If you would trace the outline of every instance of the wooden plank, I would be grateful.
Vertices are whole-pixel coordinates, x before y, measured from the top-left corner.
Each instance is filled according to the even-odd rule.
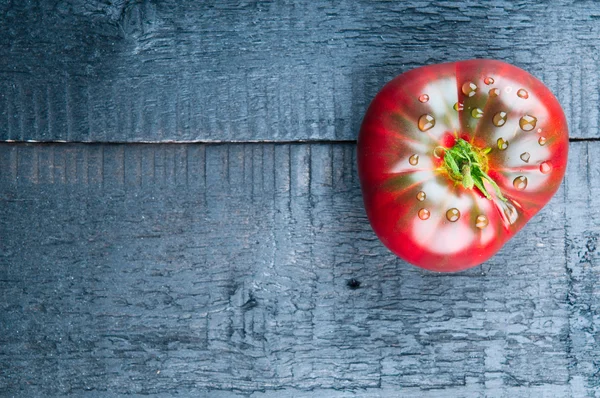
[[[566,300],[572,314],[569,326],[568,346],[577,347],[569,353],[577,372],[585,372],[591,375],[587,380],[588,387],[596,391],[600,390],[600,374],[598,366],[600,362],[600,354],[598,347],[600,336],[598,329],[600,322],[600,255],[598,244],[600,235],[600,160],[595,155],[597,146],[595,142],[580,145],[571,145],[569,169],[578,171],[570,174],[570,178],[566,180],[566,200],[569,205],[566,209],[566,243],[566,269],[570,286]]]
[[[568,117],[572,138],[599,138],[598,69],[600,4],[591,0],[574,2],[437,2],[341,1],[334,4],[326,1],[231,2],[190,0],[94,2],[74,0],[55,4],[13,1],[0,4],[0,140],[79,141],[90,142],[189,141],[236,141],[355,140],[366,106],[383,84],[401,72],[421,65],[472,58],[497,58],[523,67],[544,81],[558,96]]]
[[[269,397],[350,396],[583,396],[598,391],[597,360],[598,286],[598,159],[599,143],[571,143],[572,158],[565,184],[546,208],[493,259],[477,268],[453,275],[436,274],[411,267],[388,252],[373,234],[365,216],[355,168],[354,144],[106,145],[62,144],[0,144],[0,385],[0,396],[148,394]]]

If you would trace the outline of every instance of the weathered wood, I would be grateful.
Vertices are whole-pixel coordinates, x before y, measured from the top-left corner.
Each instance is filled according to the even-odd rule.
[[[569,338],[566,342],[571,349],[569,355],[573,363],[573,371],[579,374],[583,372],[592,375],[588,380],[589,385],[597,394],[600,389],[600,255],[598,241],[600,235],[600,160],[597,155],[598,147],[597,143],[585,145],[571,145],[570,152],[569,177],[566,181],[566,217],[565,229],[566,233],[566,270],[569,280],[567,301],[572,315],[569,324],[570,331]]]
[[[440,2],[427,0],[416,2],[362,1],[346,0],[333,3],[313,0],[268,2],[123,0],[117,1],[62,0],[50,2],[0,1],[0,140],[83,141],[145,141],[354,140],[366,105],[385,82],[403,71],[426,64],[472,58],[497,58],[523,67],[544,81],[556,93],[567,114],[573,138],[599,138],[598,122],[600,5],[593,1]]]
[[[350,144],[140,145],[0,144],[0,396],[110,396],[116,394],[152,394],[194,396],[308,397],[578,396],[593,395],[600,387],[598,343],[598,201],[600,162],[594,155],[600,148],[600,143],[574,142],[566,182],[549,205],[492,260],[480,267],[459,274],[439,275],[411,267],[390,254],[374,236],[365,216],[355,170],[354,146]]]

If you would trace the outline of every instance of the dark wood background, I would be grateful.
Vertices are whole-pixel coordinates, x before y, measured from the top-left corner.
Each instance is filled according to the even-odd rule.
[[[600,199],[600,67],[600,4],[593,1],[248,1],[20,1],[0,0],[0,201],[0,395],[9,397],[138,395],[208,397],[583,397],[600,395]],[[363,113],[373,95],[394,76],[419,65],[479,57],[500,59],[525,68],[549,85],[567,113],[571,137],[569,168],[563,185],[548,206],[494,258],[477,268],[456,274],[436,274],[412,267],[388,252],[374,235],[365,216],[355,168],[355,140]]]

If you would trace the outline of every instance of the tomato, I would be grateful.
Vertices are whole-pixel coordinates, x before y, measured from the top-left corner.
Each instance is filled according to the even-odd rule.
[[[358,168],[366,211],[374,232],[390,250],[409,263],[434,271],[453,272],[476,266],[491,258],[511,238],[549,201],[559,187],[566,169],[568,146],[568,131],[565,116],[557,100],[545,85],[523,69],[495,60],[469,60],[421,67],[407,72],[393,79],[378,93],[367,110],[360,131],[357,150]]]

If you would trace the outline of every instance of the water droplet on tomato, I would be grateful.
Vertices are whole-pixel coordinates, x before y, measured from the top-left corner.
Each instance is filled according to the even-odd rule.
[[[528,163],[530,158],[530,154],[527,152],[525,152],[520,155],[521,160],[522,160],[527,163]]]
[[[425,103],[429,101],[429,95],[427,94],[424,94],[420,95],[418,99],[421,103]]]
[[[488,218],[484,215],[478,215],[476,219],[476,227],[480,229],[483,229],[488,226],[489,222]]]
[[[423,208],[418,211],[418,216],[421,220],[425,220],[429,219],[430,215],[430,214],[429,210]]]
[[[524,176],[518,176],[513,180],[513,184],[514,188],[520,191],[524,191],[527,186],[528,179]]]
[[[520,98],[527,99],[529,95],[527,91],[527,90],[524,89],[522,88],[517,91],[517,94]]]
[[[436,148],[435,146],[433,153],[436,158],[440,159],[444,157],[445,153],[445,148],[441,146],[437,146]]]
[[[418,123],[418,129],[424,132],[430,129],[435,126],[435,120],[433,116],[428,114],[424,114],[419,118]]]
[[[471,112],[471,116],[474,118],[478,119],[482,117],[483,117],[483,110],[482,110],[479,108],[474,108]]]
[[[457,102],[453,105],[453,109],[458,112],[458,111],[462,111],[464,108],[464,104],[459,102]]]
[[[496,97],[500,94],[500,90],[497,88],[493,88],[489,90],[489,96],[492,97]]]
[[[495,80],[491,77],[488,77],[484,78],[484,82],[487,86],[488,85],[494,84]]]
[[[414,166],[418,164],[419,159],[419,155],[415,154],[413,154],[409,159],[409,163]]]
[[[462,85],[462,90],[463,94],[469,97],[471,97],[475,95],[477,88],[477,86],[472,82],[467,82]]]
[[[417,200],[419,201],[423,201],[426,199],[426,195],[425,192],[421,191],[419,191],[416,196]]]
[[[536,125],[537,120],[538,119],[533,116],[530,115],[526,115],[520,118],[519,122],[520,128],[524,131],[530,131],[534,129]]]
[[[552,165],[550,162],[546,161],[545,161],[540,164],[540,171],[544,174],[550,173],[552,169]]]
[[[538,140],[538,142],[540,146],[544,146],[545,145],[547,140],[546,139],[545,137],[540,137]]]
[[[493,124],[497,127],[501,127],[502,126],[506,123],[507,119],[507,113],[502,111],[495,114],[492,119]]]
[[[503,139],[504,138],[499,138],[497,141],[498,148],[501,150],[505,150],[508,148],[509,142]]]
[[[460,211],[456,208],[450,208],[446,213],[446,218],[451,222],[456,222],[460,217]]]

